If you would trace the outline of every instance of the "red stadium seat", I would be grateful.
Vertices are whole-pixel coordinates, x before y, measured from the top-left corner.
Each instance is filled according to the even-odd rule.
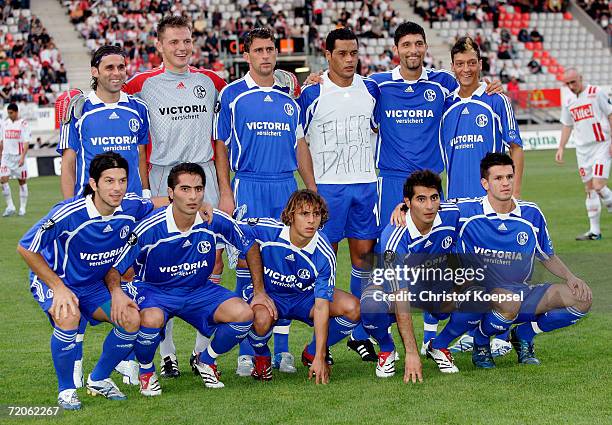
[[[534,50],[534,43],[532,42],[526,42],[525,44],[525,48],[528,50]]]
[[[533,52],[533,58],[538,59],[542,58],[542,52],[537,50]]]
[[[519,36],[518,35],[520,31],[520,28],[512,28],[511,30],[511,34],[515,36]]]
[[[542,51],[541,54],[543,58],[549,58],[550,56],[549,52],[547,51]]]
[[[550,64],[547,68],[548,73],[555,74],[557,73],[557,66],[555,65]]]
[[[543,49],[543,45],[542,42],[534,42],[533,45],[534,45],[534,49],[537,50],[541,50]]]
[[[549,58],[542,58],[540,62],[542,66],[546,66],[547,67],[551,65],[550,60]]]
[[[572,14],[570,12],[566,12],[563,14],[563,18],[566,20],[572,20],[573,18]]]

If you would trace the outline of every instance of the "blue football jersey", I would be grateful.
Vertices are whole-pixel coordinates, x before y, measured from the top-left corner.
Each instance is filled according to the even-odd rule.
[[[486,193],[480,182],[480,162],[488,152],[504,152],[511,143],[522,147],[521,139],[518,128],[509,99],[502,94],[496,94],[490,95],[485,93],[486,84],[482,83],[470,98],[461,99],[457,91],[447,98],[444,114],[440,123],[440,133],[439,142],[447,174],[447,182],[446,193],[449,199],[473,198],[482,196]]]
[[[172,204],[154,211],[137,225],[121,254],[113,266],[122,274],[133,265],[136,275],[133,282],[142,282],[166,288],[189,290],[206,284],[214,266],[217,244],[221,242],[232,245],[242,252],[246,252],[252,244],[231,217],[220,211],[214,209],[212,224],[205,223],[198,213],[192,228],[182,233],[177,227],[173,215],[173,206]]]
[[[508,284],[526,283],[532,275],[535,257],[544,261],[554,254],[553,245],[549,235],[545,219],[541,211],[535,203],[515,200],[515,209],[508,214],[498,214],[493,210],[486,196],[475,200],[463,201],[457,204],[460,211],[460,224],[457,251],[465,256],[467,260],[476,262],[482,267],[486,267],[487,286],[492,287],[502,286]]]
[[[332,302],[336,273],[336,257],[331,245],[323,233],[317,232],[312,240],[304,248],[299,248],[291,243],[289,234],[290,228],[282,223],[272,219],[262,218],[260,219],[249,219],[241,225],[245,232],[250,234],[259,243],[264,271],[264,282],[266,291],[271,297],[291,298],[306,293],[313,293],[315,298],[322,298]]]
[[[297,169],[297,141],[304,136],[300,115],[300,109],[296,101],[279,87],[275,86],[271,88],[259,87],[247,73],[245,77],[228,85],[221,90],[214,126],[214,138],[225,142],[229,152],[229,160],[232,171],[242,172],[275,174],[293,172]]]
[[[373,74],[369,77],[378,83],[381,92],[378,109],[379,132],[376,150],[377,167],[381,170],[399,171],[408,174],[417,170],[430,169],[438,173],[442,172],[443,165],[438,144],[438,132],[440,121],[444,111],[445,98],[457,88],[458,84],[453,76],[445,71],[430,70],[424,68],[421,77],[415,81],[404,80],[400,73],[401,68],[397,67],[391,71]]]
[[[25,249],[42,255],[51,269],[61,278],[68,287],[85,286],[102,281],[116,259],[123,251],[127,240],[137,222],[153,210],[153,205],[150,200],[141,198],[134,194],[127,193],[120,206],[110,216],[101,216],[94,204],[91,195],[69,199],[55,205],[48,214],[31,228],[23,237],[19,243]]]

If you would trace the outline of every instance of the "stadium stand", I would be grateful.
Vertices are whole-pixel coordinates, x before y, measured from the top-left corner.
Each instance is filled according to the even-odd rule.
[[[61,58],[61,54],[39,18],[31,13],[30,7],[21,7],[25,2],[14,1],[10,2],[0,0],[0,81],[1,85],[0,94],[0,104],[5,104],[10,102],[33,103],[42,106],[52,105],[58,92],[64,90],[67,86],[67,74]]]
[[[594,20],[600,24],[603,29],[607,32],[608,36],[612,38],[612,2],[605,0],[579,0],[578,3]]]

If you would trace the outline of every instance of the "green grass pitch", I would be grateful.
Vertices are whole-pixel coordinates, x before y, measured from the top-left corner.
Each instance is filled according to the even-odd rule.
[[[152,399],[141,397],[136,388],[118,384],[130,398],[124,403],[86,396],[84,389],[79,391],[83,406],[82,411],[65,413],[54,421],[71,424],[204,423],[211,424],[332,423],[519,424],[537,424],[612,423],[612,372],[609,355],[612,338],[612,217],[604,210],[602,214],[603,241],[575,242],[573,237],[588,229],[583,194],[572,152],[563,168],[554,164],[552,151],[527,152],[523,199],[537,202],[546,216],[557,253],[593,288],[595,301],[592,313],[575,327],[536,337],[536,350],[544,365],[537,367],[518,367],[514,351],[498,361],[496,370],[475,370],[467,354],[455,356],[461,373],[444,377],[430,360],[423,359],[424,383],[417,385],[402,383],[403,354],[395,377],[385,380],[374,378],[374,364],[361,362],[342,342],[331,349],[336,361],[329,386],[317,386],[307,380],[307,370],[302,366],[294,376],[275,373],[273,381],[265,383],[235,376],[236,349],[221,357],[219,363],[226,389],[209,390],[188,370],[188,358],[193,346],[195,332],[179,319],[175,327],[175,340],[183,376],[176,380],[162,380],[163,396]],[[1,285],[0,310],[3,324],[0,329],[0,405],[56,405],[57,386],[49,349],[50,325],[29,293],[27,268],[15,252],[18,238],[60,198],[59,178],[45,177],[30,180],[30,203],[27,217],[0,218],[0,257]],[[88,327],[85,339],[85,372],[89,373],[100,353],[102,342],[110,326]],[[290,337],[291,350],[298,360],[303,346],[310,338],[310,328],[294,322]],[[345,243],[339,252],[337,285],[347,290],[351,270]],[[223,277],[223,285],[233,288],[234,275],[228,271]],[[423,336],[420,315],[415,315],[417,338]],[[538,280],[552,280],[551,276],[539,270]],[[11,182],[14,199],[18,193],[15,181]]]

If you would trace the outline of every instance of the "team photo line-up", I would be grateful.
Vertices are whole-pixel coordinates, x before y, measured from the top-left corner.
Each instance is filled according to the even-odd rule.
[[[395,31],[393,51],[401,61],[396,69],[363,77],[356,73],[359,41],[350,29],[332,30],[326,40],[327,71],[310,75],[302,88],[292,74],[276,69],[275,35],[265,27],[251,31],[244,40],[244,57],[250,68],[244,77],[228,85],[212,71],[191,67],[192,44],[191,23],[184,17],[168,16],[158,23],[156,46],[163,58],[162,66],[127,78],[124,51],[116,46],[101,46],[91,57],[92,92],[69,91],[59,99],[62,112],[58,151],[62,157],[60,184],[63,198],[21,238],[17,250],[30,268],[31,293],[52,322],[51,353],[58,380],[58,405],[73,410],[82,408],[76,388],[117,401],[127,398],[109,376],[116,369],[125,384],[138,385],[143,396],[162,395],[154,358],[159,346],[161,377],[180,377],[173,337],[173,318],[177,316],[197,329],[190,366],[208,388],[223,388],[215,359],[239,344],[236,374],[271,381],[273,368],[285,374],[297,371],[288,343],[291,321],[299,320],[314,328],[312,339],[302,350],[301,360],[316,383],[329,383],[332,359],[329,347],[348,337],[347,344],[364,361],[376,362],[376,377],[392,377],[399,357],[390,330],[395,321],[405,350],[403,382],[422,382],[421,354],[433,360],[442,373],[458,373],[452,351],[471,351],[475,368],[495,368],[494,358],[515,350],[520,364],[538,365],[533,342],[535,335],[572,325],[588,313],[592,300],[591,289],[556,257],[543,214],[535,203],[520,200],[524,160],[521,137],[510,103],[499,81],[480,82],[480,47],[469,37],[461,37],[451,49],[451,72],[423,68],[427,45],[424,28],[409,21]],[[588,194],[586,204],[591,227],[579,240],[598,240],[601,204],[612,210],[612,193],[608,188],[612,107],[600,88],[585,85],[576,69],[568,69],[564,81],[575,96],[563,110],[563,137],[555,160],[563,162],[563,151],[574,126],[580,172]],[[3,124],[2,181],[8,216],[15,213],[7,178],[20,178],[20,214],[25,214],[27,191],[23,152],[29,132],[16,107],[9,106],[9,118]],[[96,366],[84,380],[82,347],[86,325],[112,323]],[[350,294],[335,287],[338,243],[347,238],[351,263]],[[536,258],[564,284],[530,283]],[[220,286],[224,249],[237,278],[234,292]],[[411,309],[423,309],[424,339],[417,346]],[[299,190],[293,174],[297,171],[307,189]],[[439,333],[438,321],[449,320]],[[440,173],[447,173],[443,189]]]

